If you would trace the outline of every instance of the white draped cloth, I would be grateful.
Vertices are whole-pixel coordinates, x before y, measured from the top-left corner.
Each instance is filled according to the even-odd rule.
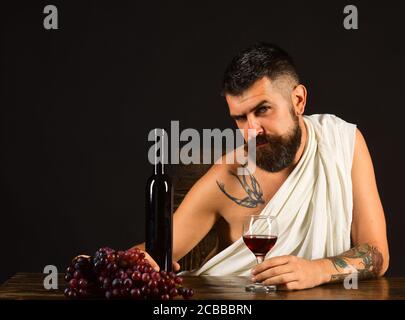
[[[350,239],[353,207],[351,171],[355,140],[356,126],[345,121],[333,115],[323,114],[317,115],[304,116],[304,120],[308,134],[306,145],[301,159],[285,181],[260,214],[273,216],[277,218],[279,232],[277,242],[266,258],[284,255],[293,255],[311,260],[337,255],[350,249]],[[248,276],[251,270],[256,264],[255,257],[245,244],[242,237],[218,253],[197,269],[183,274],[220,276],[229,275]]]

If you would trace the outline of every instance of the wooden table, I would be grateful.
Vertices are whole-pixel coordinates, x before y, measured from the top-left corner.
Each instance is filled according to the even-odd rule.
[[[214,277],[210,276],[192,277],[184,277],[184,286],[193,288],[195,292],[193,299],[200,300],[357,300],[361,299],[382,300],[405,300],[405,278],[385,278],[373,279],[359,282],[358,289],[346,290],[342,284],[330,284],[310,289],[290,292],[282,291],[267,294],[263,293],[255,293],[245,292],[244,287],[246,284],[251,283],[248,278],[231,276],[223,277]],[[63,274],[59,274],[59,290],[44,290],[43,283],[44,274],[34,273],[17,273],[0,287],[0,299],[15,300],[65,300],[63,293],[65,286],[63,278]]]

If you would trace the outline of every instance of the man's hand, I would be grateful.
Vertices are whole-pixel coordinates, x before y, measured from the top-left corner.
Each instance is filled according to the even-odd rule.
[[[366,243],[361,245],[356,246],[345,252],[337,256],[324,259],[314,260],[309,260],[293,256],[283,256],[271,258],[262,262],[252,269],[252,281],[261,282],[266,285],[278,285],[278,289],[296,290],[310,288],[326,283],[338,282],[342,282],[347,275],[354,272],[358,274],[359,279],[366,279],[381,276],[385,273],[384,265],[388,265],[383,261],[389,257],[384,256],[377,247]]]
[[[146,251],[142,250],[141,250],[145,255],[145,259],[147,259],[152,267],[153,268],[157,271],[161,270],[160,269],[159,265],[156,262]],[[176,272],[180,270],[180,264],[175,261],[172,262],[173,267],[173,271]]]
[[[261,282],[266,285],[277,285],[277,289],[292,290],[296,290],[310,288],[323,284],[328,280],[323,270],[324,261],[320,260],[309,260],[290,255],[286,256],[275,257],[265,260],[252,269],[252,281],[256,282]]]
[[[153,269],[154,269],[157,271],[161,270],[160,269],[159,265],[156,262],[145,250],[145,243],[141,243],[141,244],[136,245],[132,248],[137,248],[141,250],[142,253],[144,253],[145,257],[149,262]],[[175,261],[172,262],[173,267],[173,271],[176,272],[180,270],[180,265]]]

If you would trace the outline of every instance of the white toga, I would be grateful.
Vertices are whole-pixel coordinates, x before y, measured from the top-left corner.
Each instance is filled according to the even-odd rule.
[[[353,209],[351,171],[354,149],[356,126],[345,121],[333,115],[324,114],[320,115],[303,116],[308,132],[308,139],[302,157],[294,169],[280,188],[260,213],[277,217],[279,231],[277,243],[265,258],[283,255],[294,255],[308,259],[315,259],[338,255],[343,252],[350,249],[350,235]],[[239,239],[210,259],[198,269],[181,274],[202,275],[231,275],[248,276],[252,267],[257,263],[255,257],[245,245],[242,238]]]

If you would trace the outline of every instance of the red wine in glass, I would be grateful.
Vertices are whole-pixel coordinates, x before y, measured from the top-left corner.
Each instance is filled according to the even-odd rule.
[[[275,244],[277,240],[277,236],[267,235],[244,235],[243,238],[244,242],[246,245],[252,252],[256,257],[260,256],[264,257],[273,247]]]
[[[248,248],[255,256],[258,264],[263,262],[267,253],[273,248],[277,241],[278,235],[278,227],[276,219],[277,218],[266,215],[249,215],[244,217],[243,224],[243,231],[242,236],[244,242]],[[276,290],[276,285],[264,285],[261,283],[254,283],[248,285],[245,287],[246,291],[259,292],[270,292]]]

